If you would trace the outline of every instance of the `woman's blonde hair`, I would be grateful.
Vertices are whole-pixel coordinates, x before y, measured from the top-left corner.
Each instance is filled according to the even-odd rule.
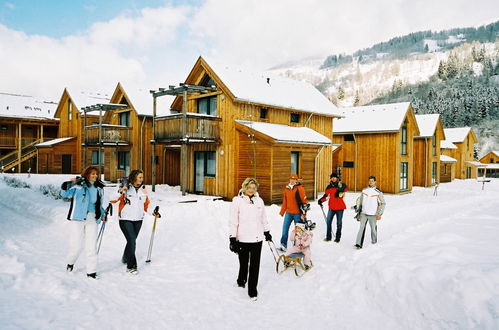
[[[258,181],[254,178],[246,178],[243,182],[241,186],[241,190],[244,191],[246,191],[248,186],[251,184],[255,184],[257,191],[259,186],[259,185]]]

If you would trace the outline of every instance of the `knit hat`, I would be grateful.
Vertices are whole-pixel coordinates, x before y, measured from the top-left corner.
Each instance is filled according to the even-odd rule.
[[[288,177],[291,179],[299,179],[298,175],[293,173],[294,174],[292,174]]]

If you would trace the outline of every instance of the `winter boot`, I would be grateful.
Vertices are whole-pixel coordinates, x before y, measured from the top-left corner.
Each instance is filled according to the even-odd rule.
[[[138,271],[137,268],[130,268],[132,269],[127,269],[127,272],[133,275],[138,275]]]
[[[68,264],[66,269],[68,273],[69,272],[72,272],[73,270],[74,265]]]
[[[86,277],[90,278],[97,279],[97,274],[95,273],[91,273],[86,275],[88,276]]]

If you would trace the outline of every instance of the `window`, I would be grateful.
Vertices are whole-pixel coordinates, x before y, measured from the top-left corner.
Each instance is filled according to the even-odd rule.
[[[407,155],[407,126],[403,126],[402,128],[401,135],[401,155]]]
[[[294,173],[298,175],[299,175],[299,152],[294,151],[292,152],[291,153],[291,172],[289,173]]]
[[[343,168],[354,168],[354,162],[352,161],[344,161],[343,164]]]
[[[126,111],[128,112],[123,112],[119,113],[119,125],[121,125],[125,126],[130,127],[130,111]]]
[[[99,165],[99,151],[97,150],[93,150],[92,153],[92,165]],[[104,150],[101,151],[100,165],[104,165]]]
[[[72,120],[72,104],[69,100],[68,105],[68,120]]]
[[[260,119],[267,119],[267,117],[268,109],[262,108],[260,110]]]
[[[209,75],[205,74],[201,80],[199,84],[200,86],[209,87],[216,86],[215,82],[214,81]]]
[[[436,133],[435,133],[432,138],[432,155],[435,156],[436,156]]]
[[[300,121],[300,115],[296,113],[291,113],[290,116],[290,122],[293,123],[299,123]]]
[[[471,167],[466,167],[466,179],[470,179],[471,177]]]
[[[407,190],[408,188],[408,163],[406,162],[401,162],[400,181],[400,190]]]
[[[494,158],[490,158],[490,163],[494,163]]]
[[[344,135],[344,142],[355,142],[355,138],[353,134],[348,134]]]
[[[433,185],[436,184],[437,172],[437,162],[432,162],[432,183]]]
[[[442,173],[446,175],[447,173],[447,164],[444,164],[444,173]]]
[[[215,116],[217,115],[217,99],[216,95],[211,97],[201,98],[197,100],[198,112],[198,113],[203,114],[205,114]]]
[[[128,172],[130,167],[130,152],[128,151],[118,151],[118,168],[119,170],[123,170],[126,172]]]
[[[206,154],[206,158],[205,156],[206,161],[205,172],[205,176],[214,177],[216,176],[216,152],[214,151],[207,151]]]

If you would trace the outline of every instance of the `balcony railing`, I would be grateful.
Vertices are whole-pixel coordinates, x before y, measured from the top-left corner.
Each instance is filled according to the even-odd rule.
[[[18,146],[18,140],[20,140],[16,137],[10,136],[3,136],[1,137],[0,138],[0,147],[15,148],[19,147]],[[31,144],[36,141],[38,141],[38,139],[34,138],[21,138],[21,147],[23,147]]]
[[[99,125],[93,124],[85,127],[86,133],[85,144],[97,146],[101,144],[108,146],[121,146],[130,144],[130,131],[132,129],[126,126],[118,125],[113,125],[103,124],[101,130],[102,128],[102,138],[99,142]]]
[[[157,141],[165,143],[169,142],[188,143],[202,143],[217,142],[220,138],[220,124],[221,118],[212,116],[194,113],[187,113],[185,116],[186,125],[184,134],[184,114],[177,114],[160,117],[156,119],[156,135]]]

